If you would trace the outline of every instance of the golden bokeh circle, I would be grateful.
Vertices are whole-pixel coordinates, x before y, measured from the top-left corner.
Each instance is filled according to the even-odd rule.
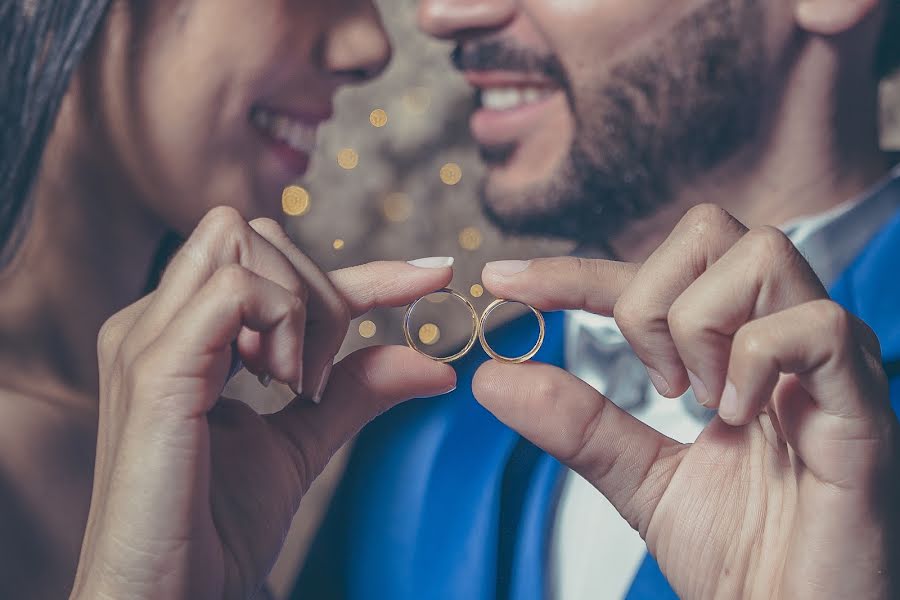
[[[401,192],[396,192],[387,195],[384,199],[382,206],[382,210],[385,217],[388,221],[399,223],[407,221],[410,217],[413,209],[411,200],[407,195]]]
[[[470,295],[475,298],[481,298],[484,294],[484,287],[479,284],[473,284],[470,289]]]
[[[456,163],[450,162],[442,166],[440,170],[440,178],[443,183],[451,186],[456,185],[462,180],[462,168]]]
[[[367,339],[371,339],[376,335],[377,331],[377,327],[375,323],[371,320],[367,320],[360,323],[358,329],[361,337]]]
[[[337,154],[337,159],[339,166],[347,170],[353,169],[357,167],[359,162],[359,157],[357,152],[351,148],[344,148]]]
[[[283,212],[289,216],[302,216],[309,212],[310,208],[310,194],[306,189],[298,185],[292,185],[287,187],[283,190],[282,201]]]
[[[426,345],[433,345],[437,343],[442,335],[440,329],[436,324],[430,323],[426,323],[419,328],[418,335],[420,341]]]
[[[459,244],[463,249],[473,251],[478,249],[482,246],[483,238],[481,231],[475,227],[467,227],[460,231],[458,238]]]
[[[374,109],[370,114],[369,118],[370,124],[374,127],[379,128],[383,127],[387,124],[388,120],[388,116],[386,112],[382,109]]]
[[[335,239],[332,245],[334,250],[342,250],[345,246],[345,241],[342,239]]]

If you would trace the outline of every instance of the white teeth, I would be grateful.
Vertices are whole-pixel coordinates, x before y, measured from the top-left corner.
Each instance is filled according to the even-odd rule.
[[[523,105],[531,104],[539,101],[548,95],[551,91],[545,88],[533,87],[496,87],[492,88],[484,88],[481,92],[481,105],[488,109],[500,111],[513,109]]]
[[[316,127],[283,115],[278,114],[264,109],[258,108],[253,111],[251,118],[252,122],[265,133],[271,137],[286,144],[295,150],[311,154],[315,149],[316,143]]]

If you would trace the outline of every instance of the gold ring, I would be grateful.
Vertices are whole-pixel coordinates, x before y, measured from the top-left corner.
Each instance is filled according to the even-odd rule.
[[[451,363],[463,357],[471,350],[479,336],[479,329],[480,323],[477,312],[471,302],[462,295],[454,290],[445,288],[431,293],[445,293],[453,296],[461,300],[466,306],[470,312],[472,317],[472,332],[466,345],[458,352],[450,356],[444,357],[435,357],[425,352],[416,345],[410,330],[410,322],[411,316],[415,308],[426,296],[421,297],[411,304],[407,309],[403,324],[404,335],[408,346],[424,356],[441,363]]]
[[[518,364],[526,362],[535,356],[541,347],[543,343],[545,335],[545,322],[542,313],[532,306],[525,304],[533,313],[538,321],[539,329],[539,336],[533,348],[528,352],[518,357],[505,357],[495,352],[488,343],[485,336],[486,322],[492,312],[497,308],[512,301],[498,299],[491,303],[485,310],[481,317],[480,324],[478,331],[480,342],[485,352],[493,359],[500,362],[510,364]]]

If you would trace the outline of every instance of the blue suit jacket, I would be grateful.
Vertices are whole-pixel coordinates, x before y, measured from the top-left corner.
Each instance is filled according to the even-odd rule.
[[[546,596],[547,534],[553,517],[556,487],[562,470],[555,460],[536,449],[485,411],[471,396],[470,377],[486,357],[478,348],[460,362],[458,391],[442,398],[414,401],[397,407],[374,422],[360,436],[339,489],[298,582],[295,598],[392,599],[538,600]],[[869,324],[879,337],[891,382],[892,406],[900,407],[900,213],[864,250],[832,288],[832,297]],[[635,576],[628,599],[675,598],[652,558],[648,556]],[[562,314],[547,315],[547,339],[536,361],[562,364]],[[532,324],[522,320],[505,327],[498,335],[515,340]]]

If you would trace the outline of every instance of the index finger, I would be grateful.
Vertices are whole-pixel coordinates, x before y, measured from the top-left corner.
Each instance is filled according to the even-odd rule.
[[[436,260],[431,263],[423,261],[412,261],[421,264],[435,264],[440,265],[435,267],[423,267],[400,261],[378,261],[334,271],[329,274],[332,282],[347,303],[352,318],[356,318],[376,307],[396,307],[406,305],[423,296],[447,286],[453,277],[452,258],[446,258],[441,261]]]
[[[616,302],[638,272],[641,265],[616,261],[565,256],[561,257],[536,259],[528,261],[503,261],[488,263],[483,270],[482,277],[486,289],[498,298],[525,303],[541,310],[583,310],[596,314],[611,316]]]

